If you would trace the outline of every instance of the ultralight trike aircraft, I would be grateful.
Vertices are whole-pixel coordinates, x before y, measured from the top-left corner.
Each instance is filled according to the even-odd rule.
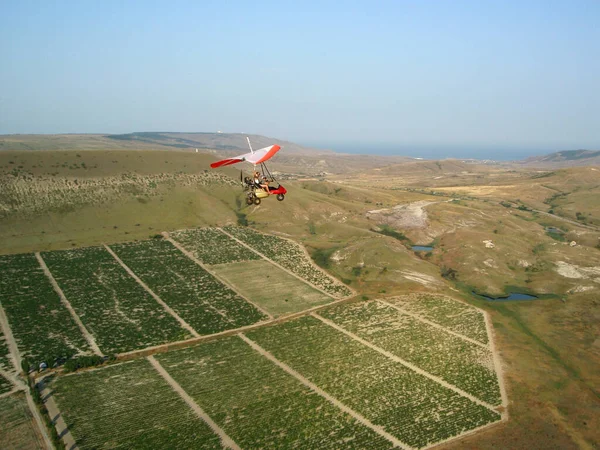
[[[253,164],[254,168],[253,176],[249,177],[243,177],[243,171],[240,172],[240,180],[245,191],[247,191],[246,197],[246,201],[248,205],[254,204],[259,206],[261,199],[275,194],[278,201],[283,201],[287,192],[285,188],[278,183],[278,187],[269,186],[269,184],[276,181],[269,171],[265,163],[282,148],[278,145],[273,145],[254,151],[251,146],[249,138],[247,137],[248,144],[250,148],[250,153],[249,153],[215,162],[210,165],[213,168],[230,165],[245,161]],[[256,165],[260,166],[261,171],[256,170]]]

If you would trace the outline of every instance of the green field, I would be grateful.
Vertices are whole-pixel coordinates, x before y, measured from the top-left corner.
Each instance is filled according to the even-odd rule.
[[[0,399],[0,447],[4,449],[34,450],[46,447],[40,436],[30,411],[27,406],[24,393],[17,393]]]
[[[484,317],[481,311],[465,303],[452,300],[442,295],[424,294],[413,294],[404,301],[404,297],[389,299],[390,302],[397,305],[407,311],[418,315],[447,329],[487,345],[489,340]]]
[[[390,448],[390,443],[310,390],[294,378],[256,352],[238,337],[232,337],[192,348],[160,355],[156,358],[171,375],[185,390],[227,433],[241,448],[304,448],[309,449],[358,448]]]
[[[241,262],[211,266],[211,270],[231,284],[245,296],[275,316],[304,310],[316,306],[331,302],[333,299],[267,261],[262,259],[258,261]]]
[[[223,229],[256,250],[302,278],[317,286],[333,296],[340,298],[352,295],[352,291],[347,287],[337,280],[327,275],[313,264],[307,256],[306,252],[297,244],[289,240],[280,237],[259,232],[247,227],[234,227],[230,226]]]
[[[198,417],[145,359],[140,359],[133,362],[115,365],[99,370],[60,377],[52,384],[53,394],[67,424],[79,448],[87,449],[102,448],[201,448],[214,449],[221,448],[219,437]]]
[[[491,405],[500,405],[502,401],[498,382],[493,363],[493,356],[489,348],[484,348],[402,313],[384,303],[373,301],[329,308],[319,314],[355,335],[444,380],[449,383]]]
[[[245,247],[215,228],[201,228],[197,229],[182,230],[171,233],[171,237],[178,242],[202,262],[209,265],[255,260],[261,260],[260,256]]]
[[[0,256],[0,302],[6,314],[22,358],[35,368],[43,361],[51,368],[56,362],[61,363],[73,356],[89,353],[91,349],[68,311],[64,306],[33,254],[20,254],[8,256]]]
[[[76,250],[43,253],[42,255],[61,288],[89,331],[94,335],[99,346],[103,353],[108,354],[119,353],[189,338],[191,334],[180,326],[179,322],[165,311],[118,263],[104,247],[90,247]]]
[[[246,333],[248,337],[310,380],[325,391],[412,447],[420,448],[451,437],[471,429],[501,420],[500,414],[482,406],[380,354],[350,338],[313,317],[305,317],[276,326],[266,327]]]
[[[128,267],[200,335],[211,334],[252,324],[267,318],[263,313],[220,282],[209,273],[182,253],[169,242],[162,239],[154,239],[145,241],[111,246],[113,250]]]

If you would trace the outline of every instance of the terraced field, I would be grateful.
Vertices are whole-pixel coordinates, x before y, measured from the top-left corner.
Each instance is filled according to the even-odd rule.
[[[54,396],[64,418],[79,448],[85,449],[108,448],[197,448],[215,449],[221,448],[219,437],[201,420],[193,412],[179,396],[144,358],[135,361],[111,366],[103,369],[60,377],[52,385]]]
[[[154,239],[146,241],[111,246],[120,259],[149,287],[200,335],[205,335],[253,324],[268,317],[182,253],[169,242],[163,239]]]
[[[313,265],[305,251],[296,243],[286,239],[277,236],[264,234],[247,227],[236,227],[230,226],[224,228],[224,230],[287,269],[333,296],[337,298],[342,298],[352,295],[352,291],[343,284]]]
[[[34,254],[21,254],[17,255],[0,256],[0,302],[5,311],[14,337],[22,357],[35,367],[45,361],[50,367],[57,362],[63,362],[72,356],[89,353],[90,349],[80,330],[54,290]]]
[[[182,328],[177,320],[172,316],[121,267],[104,247],[90,247],[81,249],[43,253],[42,255],[52,273],[71,304],[95,338],[102,352],[106,354],[120,353],[192,337],[189,331]]]
[[[377,434],[331,404],[255,351],[238,337],[232,337],[192,348],[160,355],[156,357],[162,365],[185,390],[224,430],[241,448],[349,448],[390,448],[391,444]]]

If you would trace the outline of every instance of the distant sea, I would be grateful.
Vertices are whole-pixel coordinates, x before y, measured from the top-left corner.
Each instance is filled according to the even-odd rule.
[[[312,142],[301,142],[295,141],[303,145],[315,148],[332,150],[339,153],[358,154],[368,154],[384,156],[402,156],[427,159],[445,159],[449,158],[506,161],[522,160],[532,156],[544,155],[566,149],[517,149],[473,147],[443,146],[416,146],[385,144],[339,144]]]

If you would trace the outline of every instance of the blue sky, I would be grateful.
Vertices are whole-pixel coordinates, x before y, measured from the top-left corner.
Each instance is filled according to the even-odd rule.
[[[556,150],[581,148],[600,149],[600,5],[599,1],[460,1],[320,2],[132,1],[15,2],[0,0],[0,133],[122,133],[134,131],[214,131],[255,133],[338,150],[399,153],[437,152],[444,156],[496,157],[503,153],[548,153]]]

